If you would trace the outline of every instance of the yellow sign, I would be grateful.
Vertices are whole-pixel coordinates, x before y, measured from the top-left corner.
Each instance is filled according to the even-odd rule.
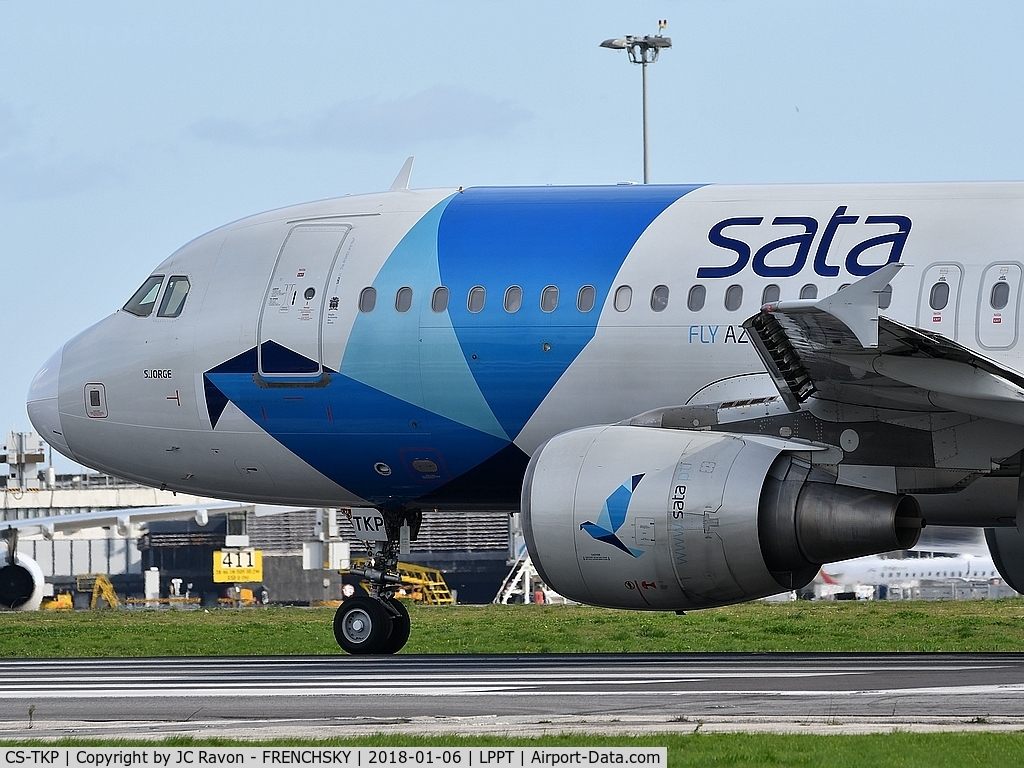
[[[244,583],[259,582],[263,581],[262,551],[252,549],[214,550],[213,557],[213,582]]]

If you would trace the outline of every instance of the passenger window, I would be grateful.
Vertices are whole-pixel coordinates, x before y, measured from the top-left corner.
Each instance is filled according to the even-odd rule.
[[[948,282],[937,282],[932,287],[929,296],[929,304],[932,309],[938,311],[944,309],[948,303],[950,289]]]
[[[190,288],[189,280],[184,276],[173,276],[168,279],[167,287],[158,312],[158,317],[179,317]]]
[[[742,303],[743,289],[741,285],[735,284],[728,287],[726,291],[724,303],[725,307],[728,311],[734,311],[740,308]]]
[[[1010,288],[1008,283],[1004,282],[998,282],[992,287],[990,298],[990,304],[993,310],[1001,310],[1007,306],[1010,293]]]
[[[395,306],[396,310],[401,313],[408,312],[411,307],[413,295],[413,291],[411,287],[402,287],[396,292]]]
[[[366,287],[361,292],[359,297],[358,306],[359,311],[365,313],[372,312],[375,307],[377,293],[375,288],[371,287]]]
[[[762,294],[761,303],[762,306],[773,303],[778,302],[781,294],[779,285],[771,284],[766,286]]]
[[[447,309],[450,293],[448,288],[442,286],[435,289],[432,295],[431,302],[431,308],[433,312],[438,313],[444,312]]]
[[[667,308],[669,296],[669,288],[664,285],[658,285],[652,290],[651,299],[651,307],[653,311],[658,312],[664,311]]]
[[[694,312],[702,310],[705,304],[706,298],[706,289],[702,284],[693,285],[688,293],[687,304],[688,309]]]
[[[470,313],[479,313],[484,308],[486,296],[486,291],[484,287],[480,286],[474,286],[469,292],[467,300],[467,308]]]
[[[878,303],[879,309],[886,309],[891,305],[892,295],[892,286],[888,283],[878,295]]]
[[[631,303],[632,293],[631,287],[627,285],[622,285],[617,288],[614,297],[613,305],[615,310],[619,312],[624,312],[629,309]]]
[[[556,309],[558,301],[559,291],[556,286],[550,285],[543,289],[540,301],[540,306],[542,311],[548,313],[552,312]]]
[[[125,311],[140,317],[147,317],[152,313],[164,276],[160,275],[153,275],[148,278],[123,307]]]
[[[800,299],[816,299],[818,294],[817,287],[813,284],[806,284],[801,288],[800,295]]]
[[[594,286],[590,285],[585,285],[579,290],[577,301],[577,307],[579,311],[585,313],[591,311],[595,305],[596,297],[596,290]]]
[[[518,312],[521,307],[522,303],[523,292],[521,286],[511,286],[506,291],[504,298],[504,308],[506,312],[511,313]]]

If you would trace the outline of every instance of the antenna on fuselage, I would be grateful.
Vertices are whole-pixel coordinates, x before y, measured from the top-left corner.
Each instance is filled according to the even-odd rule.
[[[414,161],[414,157],[410,156],[406,161],[390,188],[391,191],[408,190]]]

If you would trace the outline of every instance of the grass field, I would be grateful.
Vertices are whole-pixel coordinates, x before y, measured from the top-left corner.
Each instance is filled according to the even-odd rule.
[[[758,602],[680,615],[609,610],[580,606],[472,606],[432,607],[410,606],[414,631],[403,653],[746,652],[769,651],[852,652],[985,652],[1024,651],[1024,597],[997,601],[943,602],[860,602],[767,604]],[[332,634],[333,608],[218,609],[209,611],[133,610],[74,612],[7,613],[0,615],[0,658],[223,655],[326,655],[340,653]]]
[[[507,746],[528,747],[575,746],[597,747],[616,746],[664,746],[668,748],[669,768],[687,768],[691,766],[780,767],[875,768],[898,766],[902,768],[944,768],[1020,766],[1024,758],[1024,734],[958,733],[923,734],[896,733],[883,735],[843,736],[735,734],[661,735],[645,737],[547,737],[536,739],[489,739],[485,738],[384,736],[346,740],[305,741],[301,740],[245,742],[210,739],[170,739],[164,742],[141,742],[82,740],[65,740],[46,743],[61,746],[125,746],[131,744],[163,744],[171,746],[265,746],[365,746],[444,747]]]

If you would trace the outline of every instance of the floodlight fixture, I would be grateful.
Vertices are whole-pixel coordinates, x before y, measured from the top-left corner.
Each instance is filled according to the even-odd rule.
[[[661,33],[667,25],[667,20],[659,20],[659,33],[655,35],[634,36],[630,34],[623,38],[611,38],[599,43],[601,47],[618,50],[625,49],[632,63],[641,65],[642,75],[642,115],[643,137],[643,180],[645,184],[649,182],[648,126],[647,111],[647,89],[646,66],[657,61],[661,50],[672,47],[671,38],[664,37]]]

